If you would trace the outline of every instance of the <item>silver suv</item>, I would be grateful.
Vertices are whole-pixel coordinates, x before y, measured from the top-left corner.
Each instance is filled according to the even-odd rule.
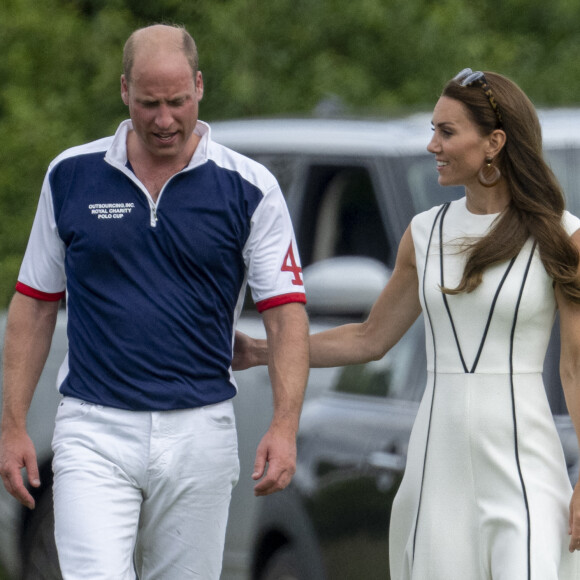
[[[271,418],[271,393],[266,368],[256,368],[236,374],[239,392],[235,399],[241,466],[240,482],[234,491],[227,533],[222,580],[327,579],[352,577],[345,566],[344,554],[359,573],[356,578],[385,578],[389,505],[405,465],[405,445],[423,387],[424,358],[421,324],[416,324],[396,349],[376,365],[343,369],[312,369],[299,439],[299,465],[291,488],[268,498],[253,498],[251,475],[256,447]],[[214,139],[267,165],[277,177],[287,197],[301,252],[313,331],[343,321],[362,318],[386,282],[393,265],[398,243],[413,214],[463,194],[460,189],[438,187],[434,161],[425,149],[430,137],[430,115],[418,114],[407,118],[385,121],[310,119],[241,120],[211,124]],[[0,562],[15,578],[52,579],[60,578],[52,535],[51,462],[50,444],[58,395],[55,386],[56,371],[66,351],[65,312],[60,315],[49,360],[33,401],[28,428],[36,445],[44,484],[37,492],[37,508],[30,513],[0,488]],[[567,194],[571,211],[580,215],[580,110],[542,111],[546,153]],[[577,478],[578,452],[557,377],[557,347],[546,363],[548,392],[566,453],[571,479]],[[252,335],[264,335],[263,325],[250,303],[238,326]],[[375,443],[392,440],[390,447]],[[5,323],[0,319],[0,336]]]

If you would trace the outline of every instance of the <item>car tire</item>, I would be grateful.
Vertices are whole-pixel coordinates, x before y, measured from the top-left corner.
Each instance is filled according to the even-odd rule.
[[[284,546],[276,550],[268,561],[259,580],[306,580],[300,568],[299,560],[294,550],[288,546]]]
[[[22,540],[22,560],[24,568],[21,580],[62,580],[54,537],[54,519],[52,493],[52,487],[47,487],[36,501],[36,507],[30,513],[25,526],[26,531]]]

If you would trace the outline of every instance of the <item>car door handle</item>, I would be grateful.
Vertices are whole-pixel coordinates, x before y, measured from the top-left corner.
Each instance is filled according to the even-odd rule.
[[[402,473],[404,471],[406,463],[406,457],[394,453],[390,453],[382,451],[377,451],[369,454],[367,458],[367,462],[369,466],[382,470]]]

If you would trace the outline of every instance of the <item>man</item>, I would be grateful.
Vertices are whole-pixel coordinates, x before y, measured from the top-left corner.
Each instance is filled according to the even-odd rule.
[[[264,167],[212,142],[208,125],[198,121],[198,106],[204,91],[194,40],[181,28],[157,25],[136,31],[125,44],[121,95],[131,114],[112,137],[65,151],[50,165],[7,322],[4,364],[4,405],[0,446],[0,472],[8,492],[32,509],[35,502],[24,485],[20,470],[25,467],[30,485],[40,485],[34,448],[26,432],[26,415],[50,345],[60,298],[67,297],[69,353],[58,378],[62,395],[53,442],[55,534],[63,578],[108,579],[154,579],[219,579],[229,500],[239,472],[235,426],[231,402],[236,390],[230,368],[235,324],[241,308],[246,277],[265,324],[271,354],[270,372],[274,396],[274,417],[257,450],[254,474],[256,495],[265,495],[285,488],[295,470],[295,438],[308,370],[308,333],[303,286],[292,226],[277,182]]]

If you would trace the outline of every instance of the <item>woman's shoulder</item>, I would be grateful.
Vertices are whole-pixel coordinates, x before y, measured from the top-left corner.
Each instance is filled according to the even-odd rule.
[[[445,210],[449,203],[443,203],[445,204],[438,205],[415,215],[411,221],[410,228],[413,241],[416,247],[426,244],[431,237],[433,229],[437,221],[438,216]],[[458,202],[450,202],[454,204]]]
[[[571,235],[580,229],[580,218],[569,212],[570,211],[564,210],[562,217],[562,224],[567,233]]]

